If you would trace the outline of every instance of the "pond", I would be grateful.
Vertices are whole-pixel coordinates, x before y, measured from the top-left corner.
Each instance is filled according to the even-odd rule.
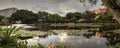
[[[108,40],[105,38],[96,36],[92,36],[89,38],[86,37],[82,35],[78,36],[70,36],[65,33],[62,33],[58,35],[52,35],[48,36],[45,38],[33,37],[32,39],[28,39],[27,41],[29,46],[30,45],[37,45],[38,43],[43,45],[46,46],[52,42],[52,43],[56,44],[60,44],[68,46],[71,48],[107,48],[106,41]]]

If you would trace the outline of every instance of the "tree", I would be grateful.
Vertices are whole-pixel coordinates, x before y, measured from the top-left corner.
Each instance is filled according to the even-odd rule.
[[[38,18],[45,18],[50,14],[47,12],[43,11],[39,11],[38,14]]]
[[[23,23],[27,24],[31,23],[35,23],[38,19],[38,18],[37,14],[36,14],[31,11],[26,10],[22,9],[23,10],[18,10],[18,11],[12,14],[9,20],[11,21],[9,22],[14,22],[15,23],[17,21],[21,21]]]
[[[47,18],[50,20],[54,21],[58,21],[62,20],[62,17],[60,15],[56,14],[52,14]]]
[[[98,18],[98,22],[105,23],[114,23],[114,21],[113,16],[103,16],[105,15],[101,16]]]
[[[101,0],[105,6],[109,9],[110,12],[113,13],[114,18],[120,23],[120,0]],[[86,0],[90,2],[92,6],[96,4],[98,0]],[[80,0],[81,3],[85,3],[85,0]]]
[[[94,20],[97,15],[95,14],[89,13],[91,12],[86,11],[85,13],[84,11],[84,15],[83,19]]]
[[[105,13],[100,15],[100,16],[97,20],[96,22],[99,23],[97,22],[102,23],[117,23],[117,21],[115,21],[112,14],[108,11]]]
[[[9,25],[9,18],[5,18],[1,21],[1,25]]]
[[[69,20],[76,21],[82,18],[82,14],[78,12],[74,12],[76,13],[68,13],[66,14],[66,18]]]
[[[0,22],[4,19],[4,18],[5,17],[0,15]]]

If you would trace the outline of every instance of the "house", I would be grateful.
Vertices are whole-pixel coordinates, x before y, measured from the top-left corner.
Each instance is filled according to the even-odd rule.
[[[0,10],[0,15],[5,17],[9,17],[18,10],[19,9],[17,9],[13,7],[12,8],[8,8]]]
[[[90,12],[90,13],[95,14],[103,13],[107,12],[107,8],[101,8],[91,11]]]

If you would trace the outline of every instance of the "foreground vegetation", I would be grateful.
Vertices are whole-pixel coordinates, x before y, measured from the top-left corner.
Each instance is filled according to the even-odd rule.
[[[26,40],[25,42],[21,41],[20,42],[18,38],[20,35],[16,32],[21,28],[12,27],[14,28],[10,28],[4,29],[0,28],[0,48],[46,48],[44,46],[39,44],[35,46],[28,46]],[[56,48],[68,48],[65,46],[57,45]],[[19,41],[19,42],[18,43],[18,41]]]

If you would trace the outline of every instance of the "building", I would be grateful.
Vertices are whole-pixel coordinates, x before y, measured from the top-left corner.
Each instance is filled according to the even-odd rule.
[[[19,9],[17,9],[13,7],[12,8],[8,8],[0,10],[0,15],[7,17],[9,17],[18,10]]]
[[[90,12],[90,13],[95,14],[103,13],[107,12],[107,8],[101,8],[91,11]]]

